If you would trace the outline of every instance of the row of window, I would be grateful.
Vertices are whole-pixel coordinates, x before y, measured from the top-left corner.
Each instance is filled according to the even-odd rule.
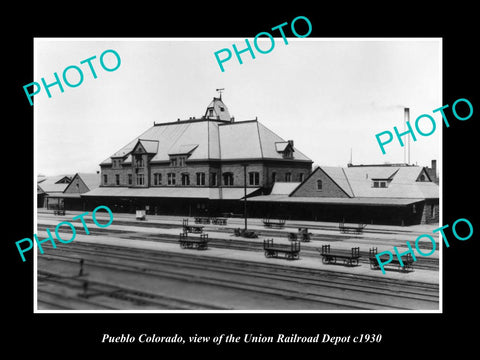
[[[177,185],[177,173],[167,173],[166,179],[162,179],[162,173],[153,173],[153,186],[159,186],[164,184],[169,185]],[[253,186],[260,186],[260,172],[248,172],[248,185]],[[234,176],[232,172],[226,172],[222,174],[222,184],[225,186],[234,186]],[[196,179],[195,185],[202,186],[206,185],[206,174],[203,172],[198,172],[194,174]],[[190,174],[188,173],[181,173],[178,182],[183,186],[187,186],[191,185]],[[145,176],[143,173],[135,174],[136,185],[145,185]],[[210,173],[211,186],[217,186],[217,173]],[[292,182],[292,173],[286,172],[284,179],[285,182]],[[121,185],[120,180],[120,175],[115,173],[115,185]],[[128,174],[128,185],[133,185],[133,174]],[[108,182],[108,174],[103,174],[103,182],[106,186]],[[276,182],[277,180],[276,172],[272,172],[272,182]],[[303,173],[298,174],[298,181],[302,182],[304,177]],[[321,184],[319,188],[321,190]]]
[[[293,179],[292,174],[293,173],[288,172],[286,174],[285,172],[284,178],[283,180],[286,182],[292,182]],[[282,179],[278,179],[277,180],[277,176],[276,172],[272,172],[272,183],[274,183],[277,181],[282,181]],[[299,172],[298,177],[296,180],[299,182],[303,182],[304,178],[304,173],[300,173]]]
[[[223,185],[228,186],[234,186],[234,178],[233,173],[230,172],[222,173]],[[249,181],[248,184],[253,186],[260,185],[260,176],[259,172],[250,172],[248,177]],[[190,173],[181,173],[179,178],[181,186],[187,186],[191,185],[190,177]],[[203,186],[206,184],[206,174],[203,172],[196,172],[196,185]],[[177,185],[177,173],[167,173],[166,181],[166,185]],[[162,173],[153,173],[153,185],[156,186],[162,185]],[[143,173],[135,174],[136,185],[145,185],[145,176]],[[217,186],[217,174],[212,172],[210,177],[212,186]],[[120,185],[120,174],[115,174],[115,185]],[[128,174],[128,185],[133,185],[133,174]],[[108,174],[103,174],[103,182],[106,186],[108,182]]]

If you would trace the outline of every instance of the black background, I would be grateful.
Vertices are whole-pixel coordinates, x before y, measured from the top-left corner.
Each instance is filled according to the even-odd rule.
[[[42,354],[54,358],[61,357],[123,354],[132,349],[136,354],[151,353],[157,358],[177,356],[186,351],[199,356],[245,352],[254,356],[280,355],[292,350],[297,357],[323,356],[332,353],[339,355],[354,352],[376,356],[398,356],[439,355],[450,349],[457,349],[461,355],[475,347],[476,282],[478,254],[478,214],[472,210],[477,203],[477,170],[476,131],[480,108],[478,100],[478,66],[475,7],[457,2],[423,8],[409,3],[375,6],[358,2],[353,6],[344,2],[335,7],[321,3],[302,7],[299,2],[262,6],[243,3],[202,3],[193,7],[185,3],[178,9],[167,3],[116,2],[103,7],[93,3],[48,5],[33,3],[20,10],[14,4],[5,12],[2,26],[5,50],[2,55],[4,87],[2,92],[4,155],[3,217],[2,270],[6,284],[2,288],[4,319],[3,351],[13,350],[33,357]],[[449,229],[450,248],[444,248],[443,283],[443,314],[192,314],[33,314],[33,264],[31,252],[23,264],[18,254],[14,241],[33,236],[33,112],[23,92],[23,85],[33,82],[33,37],[235,37],[248,38],[301,15],[311,20],[313,31],[309,37],[443,37],[443,104],[451,105],[446,111],[451,127],[443,129],[443,224],[451,224],[459,218],[468,218],[474,226],[474,236],[465,242],[455,240]],[[162,335],[180,334],[186,338],[190,335],[214,336],[223,333],[242,336],[246,333],[269,335],[298,333],[307,336],[326,333],[333,335],[383,334],[381,344],[344,344],[335,346],[324,344],[232,344],[228,345],[104,344],[100,341],[104,332],[114,335],[129,334],[137,337],[142,333]],[[467,98],[473,104],[474,114],[468,121],[455,120],[450,107],[457,98]]]

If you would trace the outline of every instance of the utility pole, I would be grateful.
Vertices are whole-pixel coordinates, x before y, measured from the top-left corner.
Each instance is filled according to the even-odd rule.
[[[246,171],[248,164],[245,164],[243,165],[244,169],[244,215],[245,227],[245,231],[247,231],[247,184],[246,186],[247,180],[247,171]]]

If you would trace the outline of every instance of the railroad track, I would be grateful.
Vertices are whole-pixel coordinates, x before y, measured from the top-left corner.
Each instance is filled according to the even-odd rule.
[[[237,250],[263,252],[263,243],[258,240],[238,240],[234,238],[226,240],[226,239],[215,238],[215,233],[232,233],[233,230],[226,228],[217,228],[213,231],[209,231],[209,246],[213,248],[232,249]],[[151,233],[127,231],[112,228],[104,229],[100,229],[93,226],[89,228],[89,232],[93,234],[104,235],[115,235],[119,237],[134,240],[144,240],[157,242],[174,243],[178,243],[178,235]],[[346,239],[339,239],[338,235],[317,235],[312,237],[312,241],[307,245],[302,247],[301,256],[312,257],[319,258],[319,253],[316,247],[312,246],[316,241],[342,241]],[[439,262],[438,258],[428,257],[420,257],[419,255],[415,264],[415,268],[431,270],[438,270],[439,266]],[[369,264],[369,255],[368,251],[361,251],[359,263]],[[268,235],[264,232],[263,236],[286,236],[285,232],[277,232],[269,230]],[[44,230],[49,227],[45,224],[38,223],[38,230]],[[371,239],[355,238],[361,242],[367,242],[371,247]],[[400,242],[392,242],[392,247],[404,245]],[[176,225],[169,228],[178,228],[180,232],[182,226]],[[146,226],[157,229],[159,228],[155,226]],[[345,238],[350,239],[350,237]]]
[[[63,310],[81,309],[84,310],[116,310],[124,308],[130,310],[160,309],[191,310],[207,309],[208,310],[228,310],[228,308],[179,298],[178,297],[162,295],[130,288],[123,286],[114,285],[104,282],[92,280],[80,275],[68,276],[63,276],[51,271],[43,270],[38,270],[37,275],[38,284],[37,289],[37,295],[39,306],[44,304],[51,308]]]
[[[187,218],[193,223],[194,219],[191,217],[170,217],[162,216],[162,220],[172,222],[168,223],[143,221],[139,221],[135,219],[135,214],[130,214],[128,218],[126,213],[122,213],[123,217],[118,217],[113,220],[113,224],[120,225],[132,225],[145,227],[164,228],[181,228],[182,224],[182,218]],[[320,230],[339,231],[338,223],[333,223],[328,225],[324,224],[316,224],[311,222],[307,225],[303,222],[296,222],[296,220],[287,220],[286,224],[282,229],[284,230],[264,227],[261,232],[284,234],[288,230],[294,232],[300,227],[308,227],[309,230]],[[406,227],[403,229],[380,229],[367,226],[363,231],[364,234],[390,234],[394,235],[403,234],[414,235],[418,236],[425,233],[413,230]],[[235,228],[244,226],[244,218],[228,218],[229,225],[224,227],[230,231]],[[65,216],[60,216],[45,212],[38,212],[39,218],[59,219],[68,218],[69,214]],[[263,222],[259,219],[249,218],[248,220],[250,225],[263,226]],[[358,236],[342,234],[342,236],[349,238],[356,238]],[[89,219],[85,219],[88,224],[93,222]]]
[[[227,288],[233,291],[260,294],[293,301],[320,305],[322,309],[328,307],[347,309],[409,309],[417,307],[424,308],[438,308],[438,286],[429,284],[380,279],[367,276],[350,275],[332,271],[324,271],[309,269],[291,269],[283,266],[205,257],[200,258],[193,255],[149,251],[96,244],[71,243],[67,245],[60,245],[51,256],[45,254],[39,257],[39,269],[51,262],[72,264],[78,266],[79,259],[84,259],[85,266],[89,269],[107,269],[120,273],[128,273],[143,277],[172,279],[183,282],[193,282],[214,287]],[[105,286],[105,284],[96,284],[96,286]],[[211,302],[206,303],[211,306]]]

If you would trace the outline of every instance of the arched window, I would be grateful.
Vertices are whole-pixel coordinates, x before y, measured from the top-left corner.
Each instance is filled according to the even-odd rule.
[[[181,182],[183,186],[186,186],[190,185],[190,181],[189,174],[187,173],[182,173],[181,176]]]
[[[323,188],[323,184],[322,180],[317,180],[317,190],[322,190]]]

